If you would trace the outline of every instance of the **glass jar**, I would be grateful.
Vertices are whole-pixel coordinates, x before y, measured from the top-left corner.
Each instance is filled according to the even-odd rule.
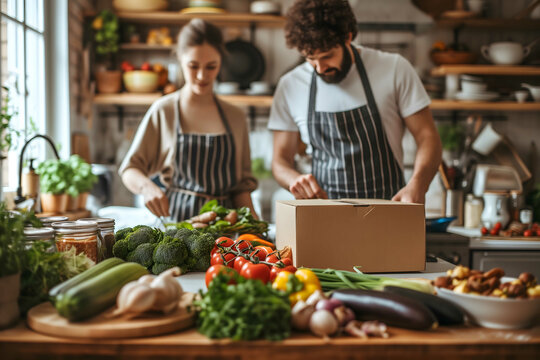
[[[25,243],[26,241],[25,248],[27,249],[31,248],[32,244],[37,241],[43,241],[49,243],[50,246],[47,248],[47,252],[56,252],[56,248],[54,238],[54,229],[50,227],[36,228],[30,227],[24,228]]]
[[[481,216],[483,209],[483,205],[481,199],[477,198],[472,194],[468,194],[467,199],[465,203],[464,216],[464,228],[479,228],[481,225]]]
[[[73,247],[76,249],[76,254],[83,253],[94,262],[98,262],[98,250],[99,238],[98,223],[91,221],[66,221],[64,222],[56,222],[51,225],[55,231],[55,240],[58,251],[67,251]]]
[[[524,199],[521,191],[516,190],[512,190],[510,193],[510,207],[511,221],[515,221],[519,222],[520,220],[520,212],[521,210],[524,206]]]
[[[62,222],[70,220],[65,216],[51,216],[49,217],[45,217],[39,218],[40,222],[42,223],[43,227],[51,227],[51,226],[53,222]]]
[[[99,253],[102,260],[103,259],[113,257],[112,248],[115,242],[115,238],[114,234],[115,228],[115,220],[111,218],[83,218],[78,221],[92,221],[97,223],[101,238],[102,241],[101,246]]]

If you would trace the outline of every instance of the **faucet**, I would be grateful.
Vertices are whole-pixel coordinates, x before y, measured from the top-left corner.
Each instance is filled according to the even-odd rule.
[[[22,195],[22,171],[24,154],[27,147],[34,139],[38,138],[42,138],[46,140],[51,146],[57,159],[60,159],[59,155],[55,146],[51,138],[46,135],[37,134],[31,138],[27,141],[25,143],[21,151],[19,159],[18,184],[17,191],[17,196],[14,200],[15,204],[18,204],[24,201],[26,199]]]

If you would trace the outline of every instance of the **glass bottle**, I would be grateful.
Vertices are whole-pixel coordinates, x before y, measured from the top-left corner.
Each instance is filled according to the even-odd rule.
[[[114,232],[115,230],[115,220],[111,218],[94,218],[84,218],[77,221],[92,221],[97,223],[98,227],[101,237],[102,243],[100,244],[100,248],[99,252],[101,260],[108,258],[113,257],[112,248],[115,242]]]
[[[99,238],[98,223],[91,221],[67,221],[65,222],[56,222],[51,225],[55,231],[55,240],[58,251],[67,251],[73,247],[76,249],[76,254],[83,253],[94,262],[98,262],[98,250]]]
[[[519,222],[520,220],[520,211],[523,207],[524,205],[524,201],[523,196],[521,191],[516,190],[512,190],[510,193],[510,207],[511,221],[514,221]]]
[[[468,194],[467,199],[465,203],[465,211],[464,209],[465,215],[464,224],[465,228],[479,228],[481,224],[481,216],[483,209],[482,201],[478,198],[477,198],[472,194]]]

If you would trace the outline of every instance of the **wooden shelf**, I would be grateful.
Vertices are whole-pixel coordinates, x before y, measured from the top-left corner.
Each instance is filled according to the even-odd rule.
[[[118,94],[96,94],[93,100],[94,104],[99,105],[137,106],[149,106],[160,97],[163,95],[160,93],[148,93],[144,94],[130,93],[120,93]],[[265,96],[249,95],[217,95],[222,99],[238,106],[271,107],[273,97],[270,95]]]
[[[443,65],[432,69],[431,74],[433,76],[442,76],[454,74],[465,74],[492,75],[503,75],[526,76],[540,76],[540,66],[518,66],[496,65],[470,65],[465,64],[461,65]]]
[[[36,217],[40,218],[44,217],[57,216],[64,216],[68,217],[68,220],[71,221],[77,220],[83,218],[87,218],[91,216],[91,212],[90,211],[85,209],[81,209],[81,210],[70,211],[63,213],[38,213],[37,212]]]
[[[519,19],[521,20],[511,19],[478,18],[474,19],[438,19],[435,24],[440,27],[459,28],[463,28],[465,27],[470,28],[493,29],[518,30],[540,30],[540,20],[534,19]]]
[[[185,14],[175,11],[162,11],[160,12],[150,12],[146,13],[132,12],[116,12],[117,16],[122,20],[140,23],[163,24],[174,24],[182,25],[194,18],[201,18],[220,26],[249,26],[253,24],[263,27],[271,27],[278,28],[283,27],[285,20],[284,16],[256,14],[226,13],[224,14]]]
[[[433,99],[430,106],[431,110],[462,110],[505,111],[540,111],[540,102],[532,102],[520,103],[508,101],[494,102],[464,101],[439,99]]]
[[[122,43],[119,47],[123,50],[134,50],[155,51],[171,51],[175,48],[176,44],[170,45],[152,45],[144,43]]]

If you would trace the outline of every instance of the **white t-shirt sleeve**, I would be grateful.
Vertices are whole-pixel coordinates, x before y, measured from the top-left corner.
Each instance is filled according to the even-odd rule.
[[[290,110],[290,106],[287,100],[288,98],[286,93],[287,91],[286,79],[282,78],[278,83],[273,99],[272,105],[271,107],[268,125],[268,129],[272,130],[289,131],[294,131],[298,133],[299,129]]]
[[[419,77],[413,67],[406,59],[401,56],[398,56],[396,67],[395,85],[397,101],[401,117],[405,118],[414,114],[429,105],[431,101]]]

